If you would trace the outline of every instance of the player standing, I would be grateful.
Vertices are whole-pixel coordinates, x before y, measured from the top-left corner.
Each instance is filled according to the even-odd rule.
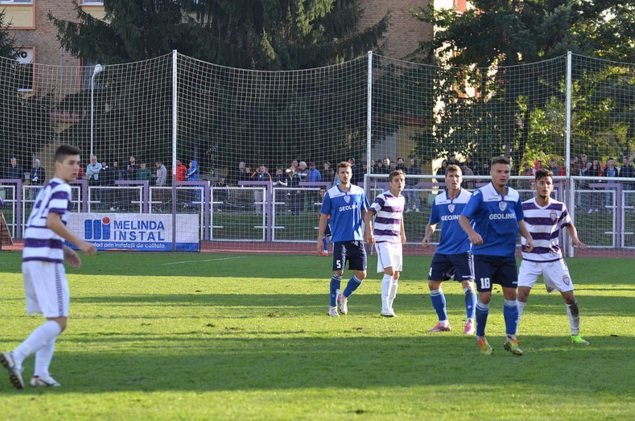
[[[534,240],[534,247],[531,252],[523,250],[518,280],[518,323],[519,323],[531,290],[540,275],[542,275],[548,291],[558,290],[566,304],[566,309],[570,324],[572,343],[582,345],[590,345],[580,334],[580,322],[578,305],[573,292],[574,288],[570,275],[559,244],[560,228],[566,229],[575,247],[585,247],[584,243],[579,240],[576,229],[571,219],[565,204],[551,198],[553,187],[552,172],[544,169],[538,169],[535,176],[535,197],[522,203],[526,226]]]
[[[378,273],[384,272],[381,287],[381,298],[382,306],[380,314],[385,317],[395,317],[393,305],[397,292],[399,275],[403,266],[403,258],[402,245],[407,241],[404,227],[403,214],[405,206],[405,197],[401,194],[405,186],[405,176],[403,170],[393,170],[389,176],[389,190],[378,195],[370,207],[371,218],[375,214],[373,234],[368,242],[374,242],[378,257],[377,268]]]
[[[533,240],[523,221],[524,217],[518,192],[507,185],[511,169],[510,161],[505,156],[492,159],[490,170],[491,182],[475,191],[461,214],[459,221],[462,228],[468,234],[472,247],[475,279],[479,295],[475,313],[476,317],[476,333],[477,345],[483,354],[489,355],[494,351],[485,337],[485,331],[491,298],[492,284],[498,284],[502,286],[504,298],[504,317],[506,328],[506,340],[504,344],[505,349],[519,356],[523,354],[516,336],[516,326],[518,317],[517,296],[517,268],[515,254],[518,232],[526,239],[525,247],[530,251],[533,247]]]
[[[71,189],[68,183],[76,179],[80,166],[79,149],[68,145],[62,145],[55,151],[55,175],[39,193],[32,209],[25,232],[22,269],[24,278],[27,314],[42,313],[46,319],[45,323],[34,330],[27,339],[12,351],[0,354],[0,361],[9,372],[11,383],[18,389],[22,389],[24,385],[22,377],[22,364],[27,357],[35,353],[35,370],[30,382],[31,386],[61,386],[50,375],[49,366],[53,356],[56,339],[64,330],[67,323],[69,308],[69,290],[63,263],[65,259],[74,267],[79,267],[81,263],[78,255],[70,248],[64,245],[64,240],[73,244],[86,254],[91,255],[97,253],[94,245],[80,239],[66,228],[71,202]]]
[[[366,236],[369,241],[372,235],[370,233],[371,225],[368,200],[363,189],[358,186],[351,184],[352,173],[351,164],[347,162],[340,162],[337,169],[338,184],[326,191],[320,211],[320,218],[318,230],[317,247],[318,254],[323,251],[323,240],[327,224],[330,225],[333,248],[333,272],[330,282],[330,301],[329,316],[338,317],[338,304],[341,314],[348,314],[347,299],[359,287],[366,276],[367,260],[363,234],[364,222],[366,222]],[[346,261],[354,274],[349,280],[344,291],[340,294],[340,285]]]
[[[476,297],[473,281],[473,275],[471,265],[470,242],[468,237],[459,224],[459,217],[471,197],[471,193],[461,187],[462,179],[462,171],[458,165],[452,164],[446,168],[445,177],[446,190],[436,196],[422,242],[424,248],[429,246],[431,236],[435,231],[438,223],[442,221],[442,231],[440,241],[433,257],[429,272],[428,281],[431,303],[437,314],[438,318],[437,324],[428,331],[433,332],[451,331],[451,327],[447,315],[446,302],[441,283],[453,277],[462,284],[464,291],[466,314],[466,323],[463,334],[473,335],[475,331],[475,311]]]

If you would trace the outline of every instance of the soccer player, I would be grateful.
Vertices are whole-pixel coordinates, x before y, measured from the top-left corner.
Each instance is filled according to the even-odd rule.
[[[438,322],[428,332],[436,332],[451,331],[451,326],[448,319],[445,296],[441,287],[441,283],[453,277],[462,284],[464,291],[466,314],[466,324],[463,333],[467,335],[475,335],[475,311],[476,297],[471,266],[470,243],[468,237],[459,224],[459,217],[471,197],[471,193],[461,187],[462,179],[462,169],[457,165],[451,164],[446,167],[445,178],[446,190],[436,196],[422,242],[424,248],[429,246],[431,236],[435,231],[438,223],[442,221],[442,231],[440,241],[432,260],[429,272],[428,281],[431,303],[438,316]]]
[[[506,328],[506,340],[504,344],[505,349],[518,356],[523,354],[516,336],[516,328],[518,316],[517,297],[517,268],[515,256],[517,236],[519,232],[526,240],[525,248],[530,251],[533,247],[533,240],[523,221],[524,217],[518,192],[507,185],[511,169],[510,161],[504,157],[497,157],[492,160],[490,168],[491,182],[475,191],[462,212],[459,221],[462,228],[467,233],[472,246],[475,281],[479,294],[475,312],[476,320],[476,341],[481,353],[488,355],[494,351],[485,337],[485,331],[491,298],[492,284],[501,284],[504,297],[504,317]]]
[[[330,225],[333,248],[333,272],[330,282],[330,301],[329,316],[339,317],[338,309],[344,315],[348,314],[347,299],[359,287],[366,276],[367,258],[364,242],[364,234],[369,242],[371,238],[370,231],[371,225],[368,200],[363,189],[358,186],[351,184],[352,173],[351,164],[347,162],[342,162],[338,164],[337,173],[339,184],[332,187],[325,193],[320,212],[320,218],[318,230],[317,247],[318,255],[323,251],[323,240],[327,224]],[[349,280],[344,291],[340,294],[340,285],[346,261],[354,274]],[[366,229],[363,235],[365,221]]]
[[[566,263],[559,245],[560,228],[566,229],[575,247],[586,247],[584,243],[579,240],[576,229],[571,219],[565,204],[551,198],[553,187],[552,172],[544,169],[538,169],[535,175],[535,197],[522,203],[526,226],[534,240],[534,247],[532,251],[522,251],[522,260],[518,277],[518,324],[532,288],[541,274],[548,291],[558,290],[565,302],[571,330],[571,343],[583,345],[591,344],[580,335],[580,322],[578,305],[573,292],[574,288]]]
[[[18,389],[23,389],[22,368],[23,362],[30,354],[35,354],[35,371],[30,383],[33,387],[61,385],[49,374],[49,366],[53,356],[56,339],[66,328],[69,309],[69,290],[63,263],[64,259],[74,267],[79,267],[81,263],[79,256],[70,248],[64,245],[64,240],[73,244],[89,256],[96,253],[96,246],[79,238],[66,228],[71,202],[71,189],[68,183],[76,179],[80,166],[80,150],[70,145],[62,145],[55,151],[55,175],[39,193],[30,215],[25,233],[22,268],[24,280],[27,314],[40,313],[47,319],[44,323],[33,331],[28,338],[12,351],[0,354],[0,362],[8,370],[11,383]]]
[[[402,246],[406,241],[403,217],[405,206],[405,197],[401,194],[405,186],[405,176],[403,170],[393,170],[389,176],[389,190],[378,195],[370,207],[371,218],[375,215],[373,232],[370,236],[370,243],[374,242],[378,257],[377,272],[384,273],[381,286],[381,298],[382,306],[380,314],[385,317],[395,317],[393,305],[397,292],[399,275],[402,269],[403,263]]]

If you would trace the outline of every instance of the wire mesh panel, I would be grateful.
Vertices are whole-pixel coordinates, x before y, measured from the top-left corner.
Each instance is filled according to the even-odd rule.
[[[80,68],[33,64],[33,91],[20,90],[21,74],[14,61],[0,58],[0,124],[2,176],[25,184],[14,231],[19,234],[36,192],[54,172],[53,151],[64,142],[81,147],[85,184],[78,184],[75,211],[138,215],[178,214],[198,222],[178,229],[189,230],[202,241],[263,242],[262,250],[278,242],[311,242],[315,236],[322,187],[332,186],[336,164],[346,159],[353,164],[353,183],[364,184],[364,175],[378,175],[367,179],[370,196],[379,193],[382,177],[397,167],[406,171],[407,218],[411,242],[419,242],[436,187],[427,184],[451,162],[462,166],[466,187],[475,188],[489,180],[489,159],[504,154],[512,159],[512,185],[527,199],[533,194],[531,178],[538,167],[549,168],[564,186],[558,193],[576,219],[581,240],[611,256],[633,249],[633,156],[635,152],[635,78],[633,65],[571,55],[519,66],[459,68],[421,64],[371,54],[333,66],[292,71],[258,71],[224,67],[175,53],[140,62]]]

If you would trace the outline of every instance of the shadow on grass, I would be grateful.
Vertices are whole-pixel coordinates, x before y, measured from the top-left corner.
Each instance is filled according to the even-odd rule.
[[[213,294],[198,292],[187,294],[137,294],[110,296],[85,296],[73,298],[73,305],[104,305],[106,310],[108,305],[125,306],[158,306],[192,307],[213,308],[223,307],[240,308],[227,313],[227,317],[234,318],[243,312],[245,316],[251,316],[254,309],[279,309],[289,313],[304,314],[314,312],[316,307],[323,307],[325,312],[328,308],[328,286],[325,280],[325,291],[323,295],[308,293],[315,289],[311,286],[306,288],[307,294]],[[584,317],[607,314],[612,315],[619,309],[629,309],[635,307],[635,297],[613,296],[584,296],[577,298]],[[380,299],[377,285],[365,285],[369,288],[363,287],[349,299],[349,308],[352,313],[363,314],[374,314],[380,311]],[[558,295],[533,294],[528,301],[526,312],[557,315],[566,314],[562,298]],[[434,312],[431,306],[428,294],[403,293],[398,295],[395,304],[395,310],[409,313]],[[448,309],[452,310],[464,307],[463,295],[447,293],[446,297]],[[495,314],[503,309],[502,294],[494,294],[491,305],[491,313]],[[299,283],[297,290],[304,290]]]
[[[466,385],[483,390],[504,386],[510,389],[552,391],[572,397],[591,398],[586,395],[601,392],[620,394],[624,392],[624,356],[635,348],[635,337],[590,337],[593,346],[581,348],[568,344],[566,338],[527,336],[523,338],[525,356],[516,357],[502,350],[502,337],[489,338],[496,351],[490,356],[483,356],[477,352],[473,339],[457,336],[425,336],[378,338],[352,335],[346,338],[303,338],[287,339],[181,338],[162,347],[145,346],[138,350],[127,348],[119,350],[115,344],[108,351],[71,353],[59,352],[54,361],[55,376],[64,384],[64,388],[46,391],[56,393],[95,393],[125,391],[237,391],[307,388],[357,388]],[[109,345],[109,338],[100,339],[100,346]]]

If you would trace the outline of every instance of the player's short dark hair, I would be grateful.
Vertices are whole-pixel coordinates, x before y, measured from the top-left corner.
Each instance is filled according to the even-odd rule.
[[[450,172],[455,172],[462,173],[462,171],[460,167],[458,165],[454,164],[451,164],[446,167],[445,172],[446,174]]]
[[[491,166],[498,164],[511,165],[511,163],[509,159],[507,157],[503,156],[498,156],[491,159]]]
[[[536,169],[535,178],[536,181],[543,178],[549,177],[553,177],[553,175],[552,171],[543,168],[539,168],[537,171]]]
[[[71,145],[63,144],[58,147],[55,152],[54,159],[59,162],[63,162],[66,157],[70,155],[79,155],[81,151],[80,150],[80,149],[76,147]]]
[[[391,172],[389,175],[389,181],[392,181],[394,177],[396,177],[400,175],[405,175],[404,171],[401,170],[401,169],[397,169],[392,171]]]
[[[342,168],[351,168],[352,166],[350,162],[346,161],[343,161],[339,163],[337,167],[339,173],[339,169]]]

